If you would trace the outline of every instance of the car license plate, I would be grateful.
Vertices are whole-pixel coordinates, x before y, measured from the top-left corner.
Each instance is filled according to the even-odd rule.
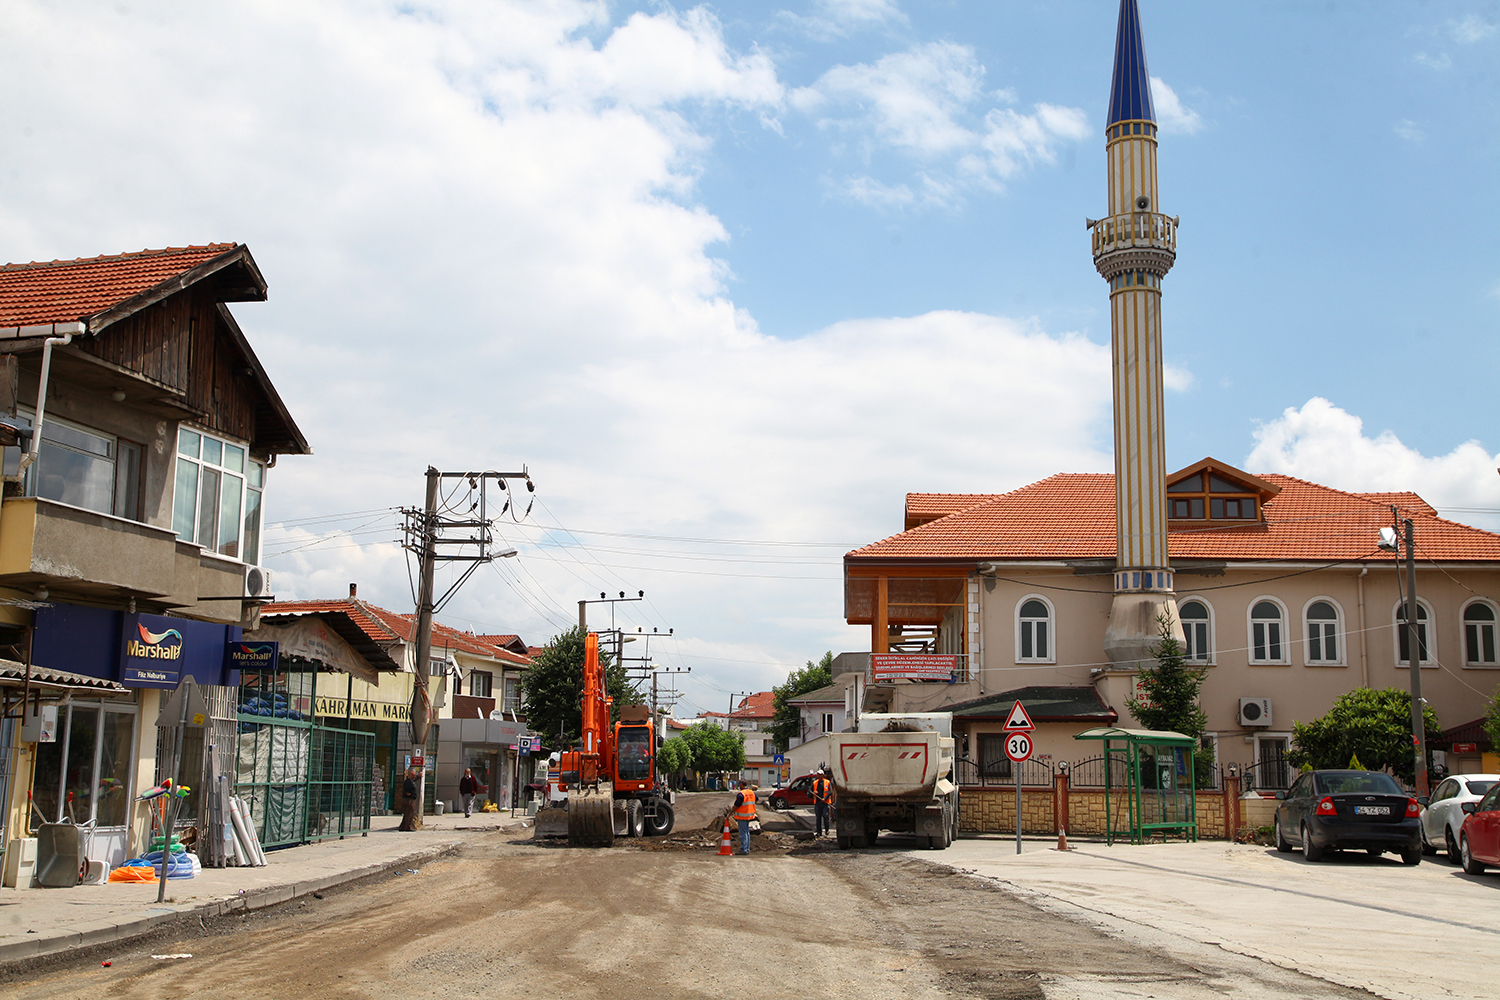
[[[1390,807],[1386,805],[1355,805],[1354,810],[1356,815],[1390,815]]]

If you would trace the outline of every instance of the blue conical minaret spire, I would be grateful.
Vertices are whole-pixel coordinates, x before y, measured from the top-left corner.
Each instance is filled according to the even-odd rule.
[[[1175,261],[1177,218],[1162,213],[1157,202],[1157,135],[1137,0],[1121,0],[1109,115],[1105,130],[1108,188],[1108,215],[1090,222],[1095,266],[1110,288],[1117,531],[1115,590],[1104,645],[1107,657],[1122,669],[1133,670],[1152,660],[1163,618],[1178,635],[1172,573],[1168,556],[1161,311],[1163,280]]]
[[[1141,32],[1139,11],[1136,0],[1122,0],[1120,8],[1108,125],[1124,121],[1155,121],[1150,89],[1150,80]]]

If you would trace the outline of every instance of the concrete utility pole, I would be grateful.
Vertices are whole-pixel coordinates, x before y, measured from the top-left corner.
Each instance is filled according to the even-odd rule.
[[[1422,646],[1419,642],[1419,606],[1416,599],[1416,587],[1413,520],[1406,518],[1403,522],[1405,533],[1407,587],[1406,620],[1410,674],[1411,704],[1411,719],[1415,759],[1415,779],[1417,796],[1426,796],[1430,792],[1427,766],[1421,673]]]
[[[441,472],[430,465],[426,471],[426,498],[421,514],[406,509],[408,538],[417,537],[405,545],[419,555],[420,571],[416,628],[413,639],[415,683],[410,712],[413,756],[423,760],[418,776],[414,818],[410,829],[422,829],[425,774],[428,764],[426,750],[433,719],[433,708],[430,690],[432,617],[440,604],[445,604],[480,564],[517,555],[515,548],[493,552],[486,489],[493,480],[502,491],[509,492],[506,479],[524,479],[528,493],[536,490],[524,465],[520,472]],[[479,496],[467,513],[477,510],[479,515],[444,521],[438,509],[440,486],[442,479],[466,479]],[[440,560],[469,562],[469,567],[439,600],[434,593],[435,563]],[[438,555],[439,545],[478,546],[476,555]],[[469,529],[473,534],[458,538],[439,537],[443,529]],[[502,514],[518,499],[508,495]],[[402,829],[409,829],[403,820]]]

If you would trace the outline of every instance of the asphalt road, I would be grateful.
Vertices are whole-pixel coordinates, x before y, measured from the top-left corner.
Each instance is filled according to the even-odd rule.
[[[42,964],[10,974],[0,991],[14,998],[146,998],[213,995],[241,998],[407,997],[701,998],[731,996],[905,1000],[964,998],[1199,998],[1205,996],[1344,998],[1368,995],[1221,949],[1173,950],[1101,927],[1100,922],[1029,901],[995,880],[960,873],[939,863],[1003,849],[994,842],[965,842],[956,852],[906,852],[895,837],[871,852],[841,852],[829,844],[796,839],[771,815],[751,857],[719,857],[713,831],[592,850],[536,844],[507,833],[475,833],[461,852],[408,874],[381,876],[277,907],[162,933],[87,962]]]

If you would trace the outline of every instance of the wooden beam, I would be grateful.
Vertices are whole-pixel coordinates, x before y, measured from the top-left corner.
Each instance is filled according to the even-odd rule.
[[[875,653],[889,653],[889,634],[888,611],[889,582],[887,576],[878,576],[877,581],[877,589],[872,627],[871,651]]]

